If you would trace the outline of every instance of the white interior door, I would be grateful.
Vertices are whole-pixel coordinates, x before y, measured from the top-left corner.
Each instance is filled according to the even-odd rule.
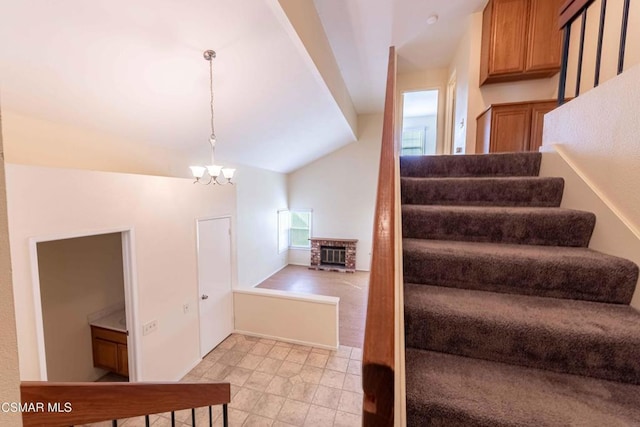
[[[198,269],[199,291],[200,341],[201,357],[207,354],[233,331],[233,305],[231,283],[231,256],[230,233],[230,218],[225,218],[198,220]]]

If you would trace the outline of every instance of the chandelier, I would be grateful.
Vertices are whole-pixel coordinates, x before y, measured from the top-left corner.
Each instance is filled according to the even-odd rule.
[[[194,183],[200,183],[205,185],[214,184],[212,185],[233,184],[231,181],[235,172],[234,168],[227,168],[215,164],[215,153],[216,139],[214,123],[214,103],[213,80],[213,70],[212,63],[214,58],[216,58],[216,52],[212,50],[206,50],[203,55],[205,60],[209,61],[210,89],[210,101],[211,123],[211,133],[209,137],[209,141],[211,149],[211,164],[204,166],[190,166],[191,173],[195,179]],[[226,181],[219,182],[220,174]],[[209,179],[204,178],[206,174],[209,176]]]

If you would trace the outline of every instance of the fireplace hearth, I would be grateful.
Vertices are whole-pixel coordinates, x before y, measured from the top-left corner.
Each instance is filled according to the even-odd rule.
[[[311,250],[310,269],[346,272],[355,272],[356,250],[357,239],[314,238],[311,238]]]

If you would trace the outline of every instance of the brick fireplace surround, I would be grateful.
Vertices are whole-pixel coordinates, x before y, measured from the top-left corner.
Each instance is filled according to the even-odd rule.
[[[356,269],[356,247],[357,239],[314,238],[310,238],[311,245],[310,260],[310,265],[309,269],[316,270],[347,272],[353,273]],[[331,265],[321,263],[321,247],[344,247],[346,251],[345,261],[345,266]]]

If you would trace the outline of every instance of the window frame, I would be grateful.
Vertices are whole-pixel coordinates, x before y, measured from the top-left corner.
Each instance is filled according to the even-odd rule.
[[[289,209],[289,229],[288,233],[289,237],[289,249],[311,249],[311,243],[308,239],[308,244],[304,246],[298,245],[293,245],[291,242],[291,231],[293,228],[291,225],[291,214],[295,212],[304,213],[309,213],[309,224],[308,228],[309,232],[309,239],[313,236],[313,209]],[[298,229],[307,229],[305,228],[295,228]]]

